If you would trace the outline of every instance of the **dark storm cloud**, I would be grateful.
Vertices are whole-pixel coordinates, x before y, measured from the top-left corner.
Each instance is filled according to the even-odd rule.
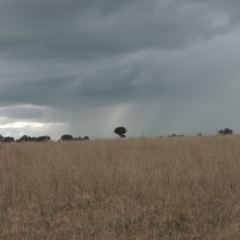
[[[41,81],[27,81],[21,80],[14,82],[10,81],[10,82],[4,84],[0,90],[0,99],[2,103],[7,102],[10,104],[26,104],[30,102],[35,105],[45,106],[49,105],[56,106],[56,101],[60,105],[64,103],[68,98],[71,94],[70,90],[72,81],[73,83],[75,79],[71,76],[64,76],[66,77],[61,77],[45,79]]]
[[[42,115],[42,110],[40,109],[36,109],[28,107],[29,108],[16,107],[12,107],[14,108],[0,109],[0,114],[3,118],[4,117],[12,119],[41,119]]]
[[[2,24],[0,36],[0,48],[8,57],[35,58],[68,58],[81,59],[111,56],[115,54],[120,54],[134,52],[141,50],[155,48],[179,48],[195,42],[210,38],[218,34],[229,31],[239,23],[239,15],[236,14],[239,3],[235,1],[228,1],[228,5],[223,1],[202,1],[143,1],[67,1],[5,1],[1,3],[0,18]],[[221,21],[226,17],[229,22],[221,25]]]
[[[8,121],[13,123],[23,119],[31,121],[37,119],[43,123],[59,123],[65,129],[75,133],[98,136],[109,136],[107,125],[113,128],[117,125],[127,124],[133,129],[131,134],[139,134],[139,128],[148,129],[145,133],[153,134],[158,126],[165,135],[171,129],[180,129],[191,132],[204,128],[209,132],[215,128],[214,124],[237,126],[238,117],[236,115],[238,108],[235,102],[238,97],[236,90],[240,87],[237,80],[240,74],[238,65],[240,53],[238,49],[240,14],[240,1],[232,0],[151,0],[147,1],[139,0],[80,0],[50,0],[1,0],[0,5],[0,107],[6,107],[0,111],[0,124],[4,124]],[[24,128],[30,132],[36,128],[32,125]],[[223,107],[228,114],[221,117]],[[55,126],[54,135],[58,132]],[[30,104],[31,108],[23,107]],[[163,124],[160,127],[159,118]]]

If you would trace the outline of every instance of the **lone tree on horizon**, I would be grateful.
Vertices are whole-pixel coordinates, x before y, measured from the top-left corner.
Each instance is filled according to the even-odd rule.
[[[119,128],[115,128],[114,133],[118,134],[121,138],[125,138],[125,135],[127,131],[126,128],[122,127],[117,127]]]
[[[232,130],[228,128],[223,129],[225,130],[221,130],[217,133],[220,135],[229,135],[233,134],[233,130]]]

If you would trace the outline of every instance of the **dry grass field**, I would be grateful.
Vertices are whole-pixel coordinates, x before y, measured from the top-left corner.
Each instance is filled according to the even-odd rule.
[[[0,239],[68,239],[101,239],[105,240],[120,239],[124,240],[129,239],[143,240],[152,239],[184,239],[225,240],[240,239],[240,135],[227,136],[137,139],[100,140],[69,142],[64,142],[0,144]]]

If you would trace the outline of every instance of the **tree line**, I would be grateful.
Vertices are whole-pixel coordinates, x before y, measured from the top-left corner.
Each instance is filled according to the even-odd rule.
[[[47,135],[37,137],[33,137],[25,135],[16,140],[12,137],[8,136],[9,137],[3,137],[0,133],[0,142],[4,143],[19,142],[42,142],[51,141],[51,137]],[[77,141],[85,140],[89,140],[89,138],[90,137],[86,136],[82,138],[80,136],[76,138],[75,139],[72,135],[66,134],[65,134],[61,136],[61,138],[57,141],[62,141],[79,140]]]
[[[12,137],[3,137],[0,133],[0,142],[42,142],[51,141],[51,137],[47,136],[32,137],[25,135],[16,140]],[[61,138],[57,141],[76,141],[89,140],[89,137],[87,136],[74,138],[72,135],[68,134],[65,134],[61,136]],[[124,127],[117,127],[113,132],[117,134],[121,138],[125,138],[126,136],[127,129]],[[219,135],[229,135],[233,134],[233,130],[232,130],[228,128],[223,129],[225,130],[220,130],[216,133]],[[172,134],[167,137],[182,137],[185,135],[181,134],[181,135]],[[202,136],[201,132],[196,135],[198,136]]]

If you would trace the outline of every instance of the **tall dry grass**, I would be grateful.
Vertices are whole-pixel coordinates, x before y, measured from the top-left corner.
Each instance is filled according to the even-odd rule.
[[[4,144],[0,145],[0,239],[149,239],[219,239],[240,239],[240,136],[214,136],[210,137],[197,137],[145,139],[96,140],[76,142]]]

